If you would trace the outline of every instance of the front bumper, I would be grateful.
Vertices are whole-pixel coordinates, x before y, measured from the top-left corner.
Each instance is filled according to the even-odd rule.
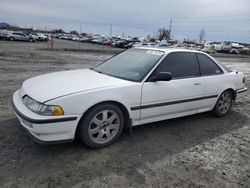
[[[51,144],[65,142],[69,142],[74,140],[76,128],[80,118],[79,116],[71,116],[67,115],[61,116],[43,116],[35,113],[31,111],[23,104],[22,99],[19,95],[19,90],[14,93],[12,101],[12,105],[16,115],[19,120],[21,124],[29,134],[35,141],[41,144]]]

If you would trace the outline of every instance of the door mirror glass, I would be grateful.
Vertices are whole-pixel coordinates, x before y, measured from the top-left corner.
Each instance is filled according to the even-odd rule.
[[[151,79],[149,80],[154,82],[159,81],[170,81],[172,78],[172,74],[169,72],[159,72],[158,74]]]

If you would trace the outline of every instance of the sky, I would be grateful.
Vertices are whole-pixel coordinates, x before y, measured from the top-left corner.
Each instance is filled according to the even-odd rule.
[[[250,0],[157,0],[67,0],[0,0],[0,22],[5,22],[23,27],[32,27],[44,29],[50,29],[61,28],[66,31],[75,30],[84,32],[88,32],[109,35],[112,22],[112,36],[120,35],[145,37],[148,33],[152,36],[156,33],[158,29],[164,27],[169,28],[171,17],[172,19],[172,29],[171,36],[175,39],[181,39],[185,38],[197,40],[201,29],[204,28],[206,32],[206,40],[226,41],[225,40],[250,43]]]

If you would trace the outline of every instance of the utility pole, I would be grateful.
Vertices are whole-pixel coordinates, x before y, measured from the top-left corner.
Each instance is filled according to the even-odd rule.
[[[171,17],[169,28],[169,38],[171,38],[171,34],[172,24],[172,19]]]
[[[110,25],[110,37],[112,37],[112,22]]]
[[[80,24],[80,28],[79,37],[78,35],[79,39],[79,42],[78,40],[79,46],[78,45],[79,49],[79,51],[81,47],[81,43],[80,38],[82,30],[81,32],[82,29]]]

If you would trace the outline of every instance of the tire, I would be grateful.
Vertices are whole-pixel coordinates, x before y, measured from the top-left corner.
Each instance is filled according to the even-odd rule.
[[[86,145],[91,148],[101,148],[110,145],[117,140],[117,138],[121,135],[124,125],[124,116],[120,108],[110,103],[104,103],[106,104],[101,104],[90,109],[84,117],[80,122],[78,135],[79,135],[81,141]]]
[[[223,92],[218,99],[214,108],[212,111],[214,115],[218,117],[222,117],[226,115],[230,111],[231,105],[232,107],[233,96],[232,92],[229,90],[227,90]]]
[[[14,41],[14,38],[12,37],[9,38],[10,41]]]
[[[32,42],[33,42],[33,39],[31,38],[27,41]]]

